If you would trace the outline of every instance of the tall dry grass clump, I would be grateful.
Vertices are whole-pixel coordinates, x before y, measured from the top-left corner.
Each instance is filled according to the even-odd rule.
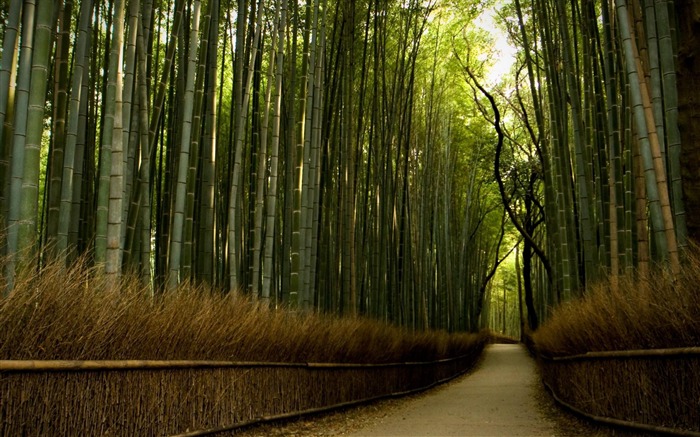
[[[313,314],[298,314],[283,310],[273,310],[243,297],[215,292],[203,286],[186,285],[174,292],[153,297],[147,286],[132,277],[124,277],[116,283],[81,263],[67,269],[55,264],[44,267],[39,275],[30,270],[19,274],[14,292],[4,299],[0,299],[0,359],[118,360],[123,359],[263,361],[276,362],[361,362],[376,363],[432,360],[473,352],[484,339],[480,336],[468,334],[449,335],[441,332],[414,333],[366,319],[343,319]]]
[[[691,349],[680,349],[700,346],[700,252],[696,248],[688,252],[680,275],[674,279],[662,268],[657,268],[646,278],[622,277],[617,288],[608,283],[601,283],[587,290],[585,296],[555,310],[553,317],[533,335],[544,382],[560,401],[582,413],[610,423],[621,424],[645,431],[682,433],[678,435],[696,435],[700,430],[700,355]],[[660,351],[631,353],[627,350],[661,349]],[[614,351],[609,354],[583,355],[599,351]]]
[[[681,274],[674,280],[664,268],[657,268],[645,279],[629,276],[621,277],[616,291],[607,280],[588,288],[584,297],[570,302],[556,309],[550,320],[533,335],[538,350],[552,356],[574,355],[592,351],[602,351],[667,348],[700,346],[700,250],[694,248],[686,253],[686,259]]]
[[[185,285],[173,292],[153,296],[147,286],[133,278],[109,279],[80,263],[68,269],[49,264],[38,275],[32,269],[18,275],[13,293],[0,300],[0,360],[187,360],[176,365],[162,362],[153,367],[133,362],[110,363],[73,363],[77,368],[57,370],[49,367],[60,363],[23,363],[4,361],[0,376],[0,435],[172,435],[194,430],[231,429],[261,420],[314,412],[426,389],[469,370],[476,361],[488,335],[449,335],[443,332],[413,333],[370,320],[340,318],[272,309],[243,297],[213,291],[202,286]],[[349,366],[340,363],[408,363],[414,364],[381,366]],[[339,363],[312,365],[303,363]]]

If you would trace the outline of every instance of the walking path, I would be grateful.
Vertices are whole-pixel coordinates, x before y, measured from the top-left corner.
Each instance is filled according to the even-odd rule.
[[[406,406],[383,419],[381,423],[367,427],[349,435],[354,437],[425,436],[556,436],[555,426],[538,411],[535,396],[537,380],[535,364],[521,345],[506,345],[498,344],[487,347],[481,366],[470,376],[437,391],[409,402]]]

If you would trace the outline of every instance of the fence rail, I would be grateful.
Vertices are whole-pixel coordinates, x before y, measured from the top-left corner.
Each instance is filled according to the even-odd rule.
[[[580,416],[582,416],[592,421],[617,426],[635,429],[642,431],[689,437],[700,437],[700,432],[698,432],[645,424],[603,416],[593,415],[574,406],[563,400],[559,397],[548,383],[544,382],[544,385],[550,393],[555,401],[563,407]]]
[[[161,436],[173,435],[186,436],[204,435],[231,430],[252,424],[310,414],[424,390],[458,376],[471,368],[478,358],[480,349],[476,348],[472,354],[434,361],[372,364],[354,363],[274,363],[260,362],[131,360],[117,361],[0,361],[0,435],[101,435],[122,436],[144,435]]]
[[[700,347],[686,347],[682,348],[648,349],[609,351],[601,351],[589,352],[582,354],[569,355],[565,356],[553,356],[539,355],[543,360],[552,361],[566,361],[587,360],[610,359],[639,358],[673,357],[692,356],[700,356]]]
[[[663,433],[670,435],[700,437],[700,347],[686,347],[680,348],[628,350],[591,352],[566,356],[538,356],[542,370],[544,386],[549,390],[556,402],[575,413],[597,422],[630,428],[645,432]]]

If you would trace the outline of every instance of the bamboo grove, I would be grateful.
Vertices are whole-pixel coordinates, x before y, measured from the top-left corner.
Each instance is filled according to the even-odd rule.
[[[475,86],[492,103],[488,108],[495,112],[500,141],[495,161],[502,197],[514,223],[524,238],[523,271],[529,326],[534,329],[555,305],[583,293],[585,288],[609,276],[613,287],[617,287],[617,276],[627,273],[647,278],[651,263],[665,265],[673,278],[681,267],[683,247],[697,237],[696,217],[686,215],[686,198],[690,208],[696,208],[697,168],[695,133],[690,120],[696,112],[693,102],[698,90],[692,88],[694,70],[688,54],[695,51],[691,28],[698,7],[689,2],[656,0],[574,1],[514,0],[508,10],[510,36],[521,49],[513,92],[500,94],[501,100],[472,77]],[[685,167],[683,176],[680,156],[684,155]],[[510,172],[518,176],[509,179]]]
[[[682,249],[697,226],[685,213],[684,200],[692,191],[681,180],[681,154],[693,155],[687,139],[696,89],[676,79],[686,40],[678,29],[691,22],[681,12],[695,6],[667,0],[519,0],[496,2],[462,0],[305,0],[6,0],[0,3],[3,21],[0,66],[0,184],[4,291],[11,292],[16,270],[57,260],[68,265],[85,256],[106,275],[137,274],[156,293],[170,292],[183,282],[204,283],[274,305],[372,317],[417,329],[478,330],[498,265],[515,252],[528,325],[534,329],[550,308],[574,296],[601,278],[634,270],[643,276],[652,261],[667,262],[672,273],[679,269]],[[521,49],[512,76],[497,85],[485,83],[489,40],[471,22],[495,2],[512,43]]]
[[[3,47],[0,74],[0,172],[4,227],[2,250],[8,260],[3,271],[6,293],[11,290],[16,269],[57,259],[68,264],[85,255],[106,275],[136,274],[151,284],[155,293],[168,292],[184,282],[200,282],[277,305],[347,314],[362,314],[415,329],[478,330],[484,292],[510,242],[488,161],[487,125],[460,123],[474,108],[458,91],[467,88],[462,76],[452,74],[437,52],[448,53],[451,42],[432,18],[439,9],[448,16],[468,9],[473,17],[480,9],[469,2],[443,7],[432,1],[305,1],[136,0],[3,1]]]

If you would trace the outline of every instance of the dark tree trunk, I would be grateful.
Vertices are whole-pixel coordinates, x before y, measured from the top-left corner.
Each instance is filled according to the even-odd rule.
[[[532,284],[532,259],[534,252],[531,242],[527,239],[524,240],[523,261],[523,276],[525,300],[527,311],[528,326],[529,330],[534,331],[538,329],[539,325],[539,321],[534,303],[534,296]],[[527,191],[525,195],[526,220],[525,227],[528,235],[534,235],[537,225],[534,221],[534,187],[538,179],[537,173],[533,172],[530,176]]]
[[[523,283],[525,298],[525,303],[527,310],[528,328],[531,332],[535,330],[539,327],[539,322],[536,309],[534,303],[532,281],[532,263],[533,251],[529,242],[525,239],[524,243],[523,258]]]

